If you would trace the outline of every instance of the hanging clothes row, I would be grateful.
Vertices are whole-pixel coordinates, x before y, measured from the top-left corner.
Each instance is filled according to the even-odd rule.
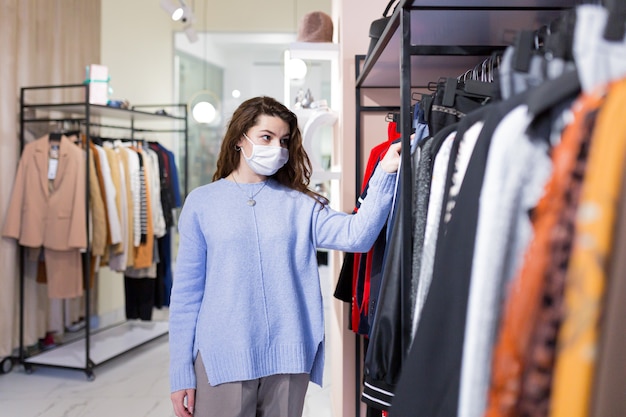
[[[169,294],[172,282],[170,230],[174,224],[173,209],[181,206],[177,169],[173,153],[156,142],[94,138],[91,146],[100,156],[96,163],[107,173],[107,162],[112,181],[108,181],[105,174],[97,176],[104,179],[105,191],[103,198],[109,233],[104,253],[92,253],[101,257],[94,263],[109,266],[112,270],[124,273],[127,319],[151,320],[153,307],[159,308],[169,305]],[[93,142],[102,142],[100,146]]]
[[[40,282],[47,282],[49,298],[74,298],[82,295],[84,290],[81,254],[85,252],[89,243],[91,260],[90,285],[92,289],[97,268],[105,265],[132,278],[157,278],[157,264],[161,265],[162,273],[159,287],[152,285],[151,306],[169,305],[167,286],[171,288],[171,257],[168,243],[164,242],[162,252],[155,242],[166,237],[173,224],[172,210],[181,205],[177,171],[174,155],[158,143],[152,142],[142,146],[131,146],[129,142],[93,139],[89,141],[89,213],[85,211],[86,169],[84,147],[87,142],[83,135],[73,136],[57,133],[51,133],[25,145],[18,167],[2,236],[17,239],[20,245],[40,251],[43,267]],[[127,313],[137,310],[135,302],[127,303]],[[128,318],[150,319],[149,315],[132,314]],[[86,235],[88,214],[90,235]]]
[[[412,225],[399,224],[399,203],[388,221],[379,290],[368,298],[377,300],[366,335],[369,340],[364,363],[363,401],[376,409],[388,411],[390,416],[467,417],[531,415],[556,416],[592,416],[625,415],[622,390],[626,374],[614,366],[625,359],[624,329],[619,322],[619,295],[606,292],[606,288],[621,290],[619,244],[612,230],[623,225],[621,206],[626,148],[626,128],[620,115],[626,103],[626,42],[624,38],[624,8],[612,12],[599,5],[582,5],[564,15],[547,30],[523,32],[500,58],[494,81],[498,86],[487,94],[467,90],[467,73],[438,83],[437,91],[416,109],[427,107],[425,123],[412,140]],[[412,227],[412,248],[401,247],[401,227]],[[412,251],[411,271],[401,269],[399,251]]]

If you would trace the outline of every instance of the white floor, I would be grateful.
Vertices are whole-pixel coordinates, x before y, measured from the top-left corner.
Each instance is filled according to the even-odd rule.
[[[30,374],[26,374],[21,366],[16,367],[10,374],[0,375],[0,415],[4,417],[98,417],[125,416],[144,417],[167,417],[174,416],[169,398],[167,335],[124,355],[95,368],[95,380],[88,381],[85,374],[80,371],[46,367],[38,367]],[[315,385],[310,385],[305,406],[304,417],[331,417],[328,387],[323,389]]]
[[[85,373],[81,371],[41,366],[34,367],[32,374],[27,374],[22,366],[16,365],[12,372],[0,376],[0,417],[101,417],[122,416],[145,417],[174,417],[169,396],[168,361],[168,335],[159,338],[98,366],[94,369],[95,379],[89,381]],[[325,384],[324,389],[311,383],[308,391],[303,417],[331,417],[330,384]],[[326,368],[325,382],[329,380],[330,369]],[[329,288],[323,286],[323,294],[327,297]]]

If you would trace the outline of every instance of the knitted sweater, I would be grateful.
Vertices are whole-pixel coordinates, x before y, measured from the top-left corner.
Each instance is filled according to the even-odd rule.
[[[324,325],[322,299],[316,254],[316,248],[367,253],[380,232],[389,215],[396,175],[377,169],[370,181],[369,191],[357,214],[338,212],[322,206],[309,196],[282,186],[270,178],[266,184],[239,184],[223,179],[195,189],[186,199],[178,224],[180,238],[170,305],[169,332],[171,392],[196,386],[193,361],[200,351],[210,385],[261,378],[272,374],[309,373],[311,381],[321,386],[324,361]],[[257,193],[255,206],[247,205],[248,196]]]

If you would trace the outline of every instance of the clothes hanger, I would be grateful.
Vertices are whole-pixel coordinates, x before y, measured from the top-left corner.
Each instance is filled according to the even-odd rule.
[[[530,66],[530,62],[534,51],[535,39],[535,31],[523,30],[519,32],[515,42],[515,53],[513,59],[512,67],[514,71],[525,73],[528,73]]]
[[[550,34],[547,38],[545,48],[546,54],[563,59],[567,61],[573,61],[573,41],[576,24],[576,9],[566,10],[558,19],[550,23]]]
[[[74,119],[69,119],[65,120],[61,120],[57,122],[57,127],[47,135],[50,142],[59,142],[63,136],[69,137],[76,136],[80,135],[81,131],[80,129],[73,126],[78,125],[78,121]],[[67,128],[65,124],[70,124]],[[73,129],[68,127],[74,127]]]
[[[433,99],[434,99],[434,94],[429,94],[418,92],[414,92],[411,94],[411,98],[416,103],[410,106],[412,116],[415,121],[416,108],[422,110],[417,113],[419,113],[418,123],[427,124]],[[431,83],[429,83],[429,90]]]
[[[606,6],[609,12],[608,16],[608,20],[605,27],[604,38],[609,41],[622,42],[626,34],[626,2],[623,0],[607,0],[607,4]]]
[[[532,91],[527,99],[528,111],[530,115],[536,116],[551,108],[555,107],[556,105],[572,95],[577,94],[581,91],[581,85],[577,70],[571,70],[556,78],[548,80],[544,83],[543,87]]]

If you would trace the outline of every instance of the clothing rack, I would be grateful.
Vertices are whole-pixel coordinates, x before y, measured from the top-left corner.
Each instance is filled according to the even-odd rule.
[[[77,124],[84,129],[87,150],[91,140],[92,128],[109,128],[129,131],[132,139],[139,132],[157,132],[174,133],[183,136],[185,153],[183,157],[184,186],[183,191],[186,196],[187,189],[187,141],[188,135],[187,106],[183,104],[151,105],[134,106],[128,109],[99,105],[90,103],[89,84],[65,84],[22,87],[20,97],[20,153],[24,151],[26,126],[31,123],[53,122]],[[19,356],[16,360],[23,365],[27,373],[31,373],[34,365],[78,370],[84,371],[89,381],[95,379],[94,368],[100,365],[167,334],[168,330],[168,322],[122,322],[92,331],[90,296],[91,245],[88,240],[86,252],[82,254],[82,269],[85,304],[84,315],[85,319],[84,338],[66,342],[52,349],[31,355],[27,355],[24,343],[25,265],[25,249],[20,245],[19,278],[20,282],[19,315]],[[51,90],[55,90],[83,98],[75,101],[59,101],[36,103],[27,100],[27,95],[39,93]],[[85,152],[86,158],[86,187],[85,210],[89,212],[89,152]],[[138,124],[148,122],[169,122],[167,128],[142,128]],[[174,114],[162,113],[152,113],[145,110],[153,107],[168,108]],[[114,120],[116,124],[100,123],[99,118]],[[63,117],[49,116],[52,112],[63,115]],[[87,236],[89,236],[89,220],[87,215]],[[34,115],[26,117],[26,111],[32,111]]]
[[[451,0],[443,2],[435,0],[401,0],[392,15],[379,40],[367,56],[356,55],[356,161],[355,165],[356,195],[359,196],[362,174],[362,117],[365,112],[394,111],[385,106],[373,107],[363,105],[363,94],[366,89],[400,89],[399,124],[403,149],[409,149],[413,115],[409,111],[414,90],[426,88],[433,81],[441,77],[451,77],[458,78],[494,53],[503,51],[512,42],[517,32],[553,21],[563,10],[570,9],[578,3],[574,0],[510,0],[506,1],[492,0]],[[399,203],[403,208],[398,221],[407,226],[402,228],[402,247],[411,249],[411,214],[412,194],[411,185],[411,152],[401,152],[401,186]],[[355,361],[356,408],[355,416],[360,417],[361,359],[361,347],[358,334]],[[401,270],[403,275],[411,273],[411,250],[402,250]],[[443,26],[447,31],[434,42],[429,33],[440,33]]]

